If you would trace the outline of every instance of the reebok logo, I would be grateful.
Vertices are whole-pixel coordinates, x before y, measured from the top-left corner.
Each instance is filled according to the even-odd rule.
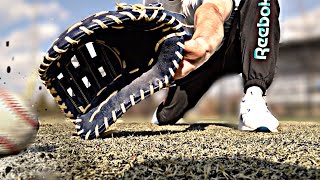
[[[266,54],[270,52],[270,48],[268,48],[269,38],[268,39],[269,33],[269,29],[270,21],[269,16],[271,12],[270,5],[270,0],[263,0],[263,1],[258,3],[258,6],[261,7],[260,13],[261,17],[258,23],[257,24],[258,32],[259,36],[258,41],[258,46],[254,51],[254,58],[258,60],[265,60],[267,59],[267,55]]]

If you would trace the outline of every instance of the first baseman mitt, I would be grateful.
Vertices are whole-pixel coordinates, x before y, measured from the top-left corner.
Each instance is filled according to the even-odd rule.
[[[91,139],[99,137],[112,124],[131,107],[158,91],[172,83],[176,71],[182,58],[185,39],[190,37],[183,28],[183,24],[177,19],[178,15],[165,10],[160,6],[127,5],[119,4],[118,10],[97,13],[75,24],[62,33],[49,50],[40,66],[39,72],[42,80],[66,116],[74,120],[78,134],[84,139]]]

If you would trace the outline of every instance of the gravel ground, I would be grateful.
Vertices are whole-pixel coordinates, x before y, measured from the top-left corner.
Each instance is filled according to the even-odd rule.
[[[43,122],[36,140],[26,151],[17,155],[0,159],[0,179],[120,179],[214,179],[320,179],[320,123],[312,122],[281,122],[281,131],[273,134],[241,132],[236,130],[233,124],[213,122],[209,123],[200,123],[191,125],[183,124],[172,126],[158,126],[147,123],[137,123],[133,122],[121,123],[112,126],[113,132],[107,138],[89,141],[84,141],[77,137],[72,135],[74,131],[72,124],[68,122]]]

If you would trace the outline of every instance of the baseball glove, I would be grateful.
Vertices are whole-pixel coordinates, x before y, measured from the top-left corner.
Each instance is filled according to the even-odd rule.
[[[99,137],[112,124],[131,107],[163,88],[173,83],[173,78],[182,58],[185,39],[191,36],[184,30],[183,25],[179,19],[182,16],[165,10],[160,6],[150,6],[118,4],[116,11],[108,11],[95,14],[73,25],[60,35],[46,54],[39,70],[41,79],[48,89],[61,109],[76,125],[78,135],[84,139],[91,139]]]

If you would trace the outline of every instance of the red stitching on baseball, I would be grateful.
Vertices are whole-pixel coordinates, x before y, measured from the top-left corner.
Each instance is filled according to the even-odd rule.
[[[14,153],[18,152],[16,147],[11,141],[4,137],[1,137],[0,135],[0,145],[4,147],[8,150],[11,152],[9,153]]]
[[[0,95],[6,104],[10,109],[12,111],[17,114],[20,118],[20,119],[24,121],[30,125],[34,128],[39,129],[39,125],[38,121],[34,120],[34,118],[30,116],[26,110],[12,97],[8,93],[4,92],[1,92]]]

